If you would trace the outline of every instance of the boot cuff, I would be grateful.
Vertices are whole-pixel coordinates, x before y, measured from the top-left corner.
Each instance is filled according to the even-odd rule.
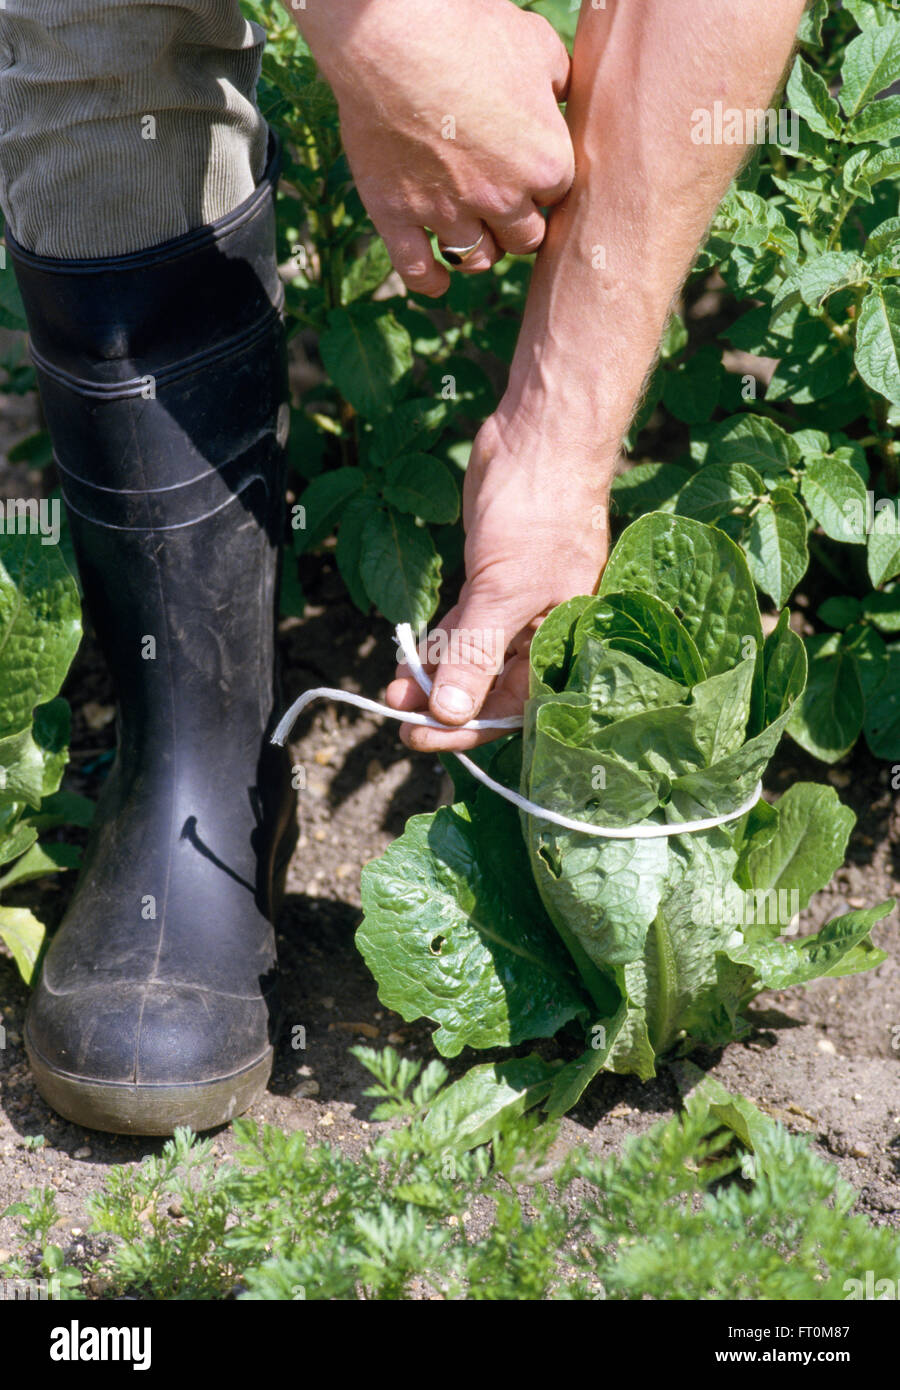
[[[147,378],[198,355],[205,356],[227,337],[235,341],[264,335],[269,322],[282,312],[283,293],[275,258],[275,192],[279,168],[279,147],[274,133],[270,131],[268,163],[263,178],[251,197],[218,223],[196,229],[174,240],[120,257],[71,260],[43,257],[23,249],[7,232],[7,244],[27,314],[33,359],[42,373],[83,394],[116,395],[138,393]]]

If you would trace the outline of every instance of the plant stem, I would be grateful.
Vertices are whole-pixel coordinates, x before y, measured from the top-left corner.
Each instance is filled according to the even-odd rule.
[[[824,306],[820,306],[820,313],[822,318],[829,330],[841,344],[843,346],[848,346],[852,341],[852,333],[846,328],[841,327],[831,316]]]
[[[833,250],[845,221],[856,201],[856,196],[851,194],[848,198],[843,199],[839,205],[838,214],[827,241],[826,246],[826,251]]]
[[[672,1025],[677,1013],[676,1005],[677,985],[677,967],[668,930],[658,914],[651,928],[655,938],[658,970],[657,983],[657,1003],[652,1020],[648,1020],[648,1030],[654,1051],[658,1055],[665,1052],[672,1039]]]

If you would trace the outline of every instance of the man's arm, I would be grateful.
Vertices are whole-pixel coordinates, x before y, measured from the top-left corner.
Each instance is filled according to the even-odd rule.
[[[572,183],[573,165],[571,142],[560,108],[569,80],[569,59],[563,44],[546,20],[505,0],[322,0],[309,0],[305,9],[294,9],[283,0],[338,98],[344,144],[360,195],[387,247],[393,264],[410,289],[431,296],[442,294],[449,284],[448,271],[435,261],[425,227],[447,245],[471,246],[489,228],[479,249],[466,263],[466,271],[486,270],[505,251],[522,254],[538,249],[546,228],[539,207],[558,202]]]
[[[783,74],[804,5],[803,0],[608,0],[604,10],[584,1],[577,34],[567,116],[575,148],[576,174],[571,193],[553,213],[536,265],[506,394],[476,439],[465,483],[466,581],[458,603],[441,625],[468,634],[437,670],[429,708],[442,722],[463,723],[480,708],[495,676],[498,629],[518,646],[482,710],[484,716],[518,713],[527,692],[526,649],[530,632],[543,612],[576,593],[593,592],[607,553],[606,508],[620,446],[654,359],[670,308],[720,200],[747,151],[735,145],[694,143],[695,112],[718,102],[743,110],[765,107]],[[487,737],[405,726],[402,737],[414,748],[469,747]],[[423,699],[402,668],[387,697],[396,707],[417,708]]]

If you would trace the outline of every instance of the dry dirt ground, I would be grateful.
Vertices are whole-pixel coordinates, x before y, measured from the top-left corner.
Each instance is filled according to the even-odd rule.
[[[408,756],[391,725],[347,708],[318,704],[295,728],[294,759],[308,770],[300,807],[301,831],[278,929],[287,1010],[270,1091],[251,1113],[255,1118],[354,1148],[366,1142],[371,1102],[362,1094],[370,1078],[347,1050],[356,1041],[393,1045],[409,1057],[433,1057],[429,1024],[408,1025],[383,1008],[352,938],[360,917],[359,870],[401,833],[407,816],[434,808],[446,794],[446,778],[433,758]],[[860,1191],[860,1208],[875,1222],[900,1227],[900,1051],[891,1046],[900,1036],[900,935],[896,910],[874,933],[890,957],[872,974],[761,997],[753,1010],[754,1031],[747,1041],[698,1059],[726,1086],[742,1092],[793,1131],[810,1134],[815,1145]],[[83,1252],[84,1199],[101,1186],[110,1163],[136,1163],[162,1142],[95,1134],[59,1119],[40,1099],[31,1080],[20,1036],[27,994],[9,957],[0,953],[0,1018],[8,1044],[0,1053],[0,1210],[34,1186],[53,1184],[63,1220],[53,1236],[75,1263]],[[853,907],[900,895],[900,815],[889,768],[860,749],[828,773],[787,740],[768,778],[768,791],[777,795],[796,780],[829,778],[858,816],[846,864],[804,917],[803,931]],[[377,697],[391,675],[393,650],[388,625],[355,612],[328,557],[310,562],[302,578],[310,601],[305,617],[282,624],[281,641],[287,699],[314,684],[340,685]],[[670,1074],[649,1083],[603,1075],[562,1127],[561,1140],[608,1153],[678,1108],[678,1094]],[[73,736],[69,786],[96,795],[105,773],[114,739],[111,689],[91,636],[86,637],[64,690],[73,707]],[[62,915],[74,877],[63,875],[18,889],[15,901],[29,904],[53,926]],[[12,495],[42,488],[42,476],[9,466],[0,471],[0,492]],[[0,446],[31,426],[34,403],[0,399],[14,408],[0,436]],[[0,1261],[16,1244],[16,1224],[0,1220]],[[229,1128],[215,1135],[215,1150],[224,1157],[235,1147]],[[291,1026],[306,1028],[306,1050],[291,1049]],[[450,1065],[455,1076],[475,1060],[465,1054]],[[42,1148],[28,1144],[44,1135]]]

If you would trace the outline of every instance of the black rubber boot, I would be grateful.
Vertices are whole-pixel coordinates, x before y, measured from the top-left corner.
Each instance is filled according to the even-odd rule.
[[[279,538],[284,527],[283,463],[288,414],[281,289],[274,254],[274,186],[277,158],[274,147],[266,177],[252,197],[221,223],[140,253],[109,260],[64,261],[36,257],[8,240],[30,325],[32,351],[63,488],[88,611],[115,681],[119,705],[117,756],[101,796],[78,887],[49,950],[26,1019],[25,1042],[39,1091],[54,1110],[83,1126],[119,1133],[168,1134],[179,1124],[208,1129],[241,1112],[261,1094],[270,1075],[274,972],[273,894],[295,838],[289,769],[266,738],[275,713],[274,630]]]

